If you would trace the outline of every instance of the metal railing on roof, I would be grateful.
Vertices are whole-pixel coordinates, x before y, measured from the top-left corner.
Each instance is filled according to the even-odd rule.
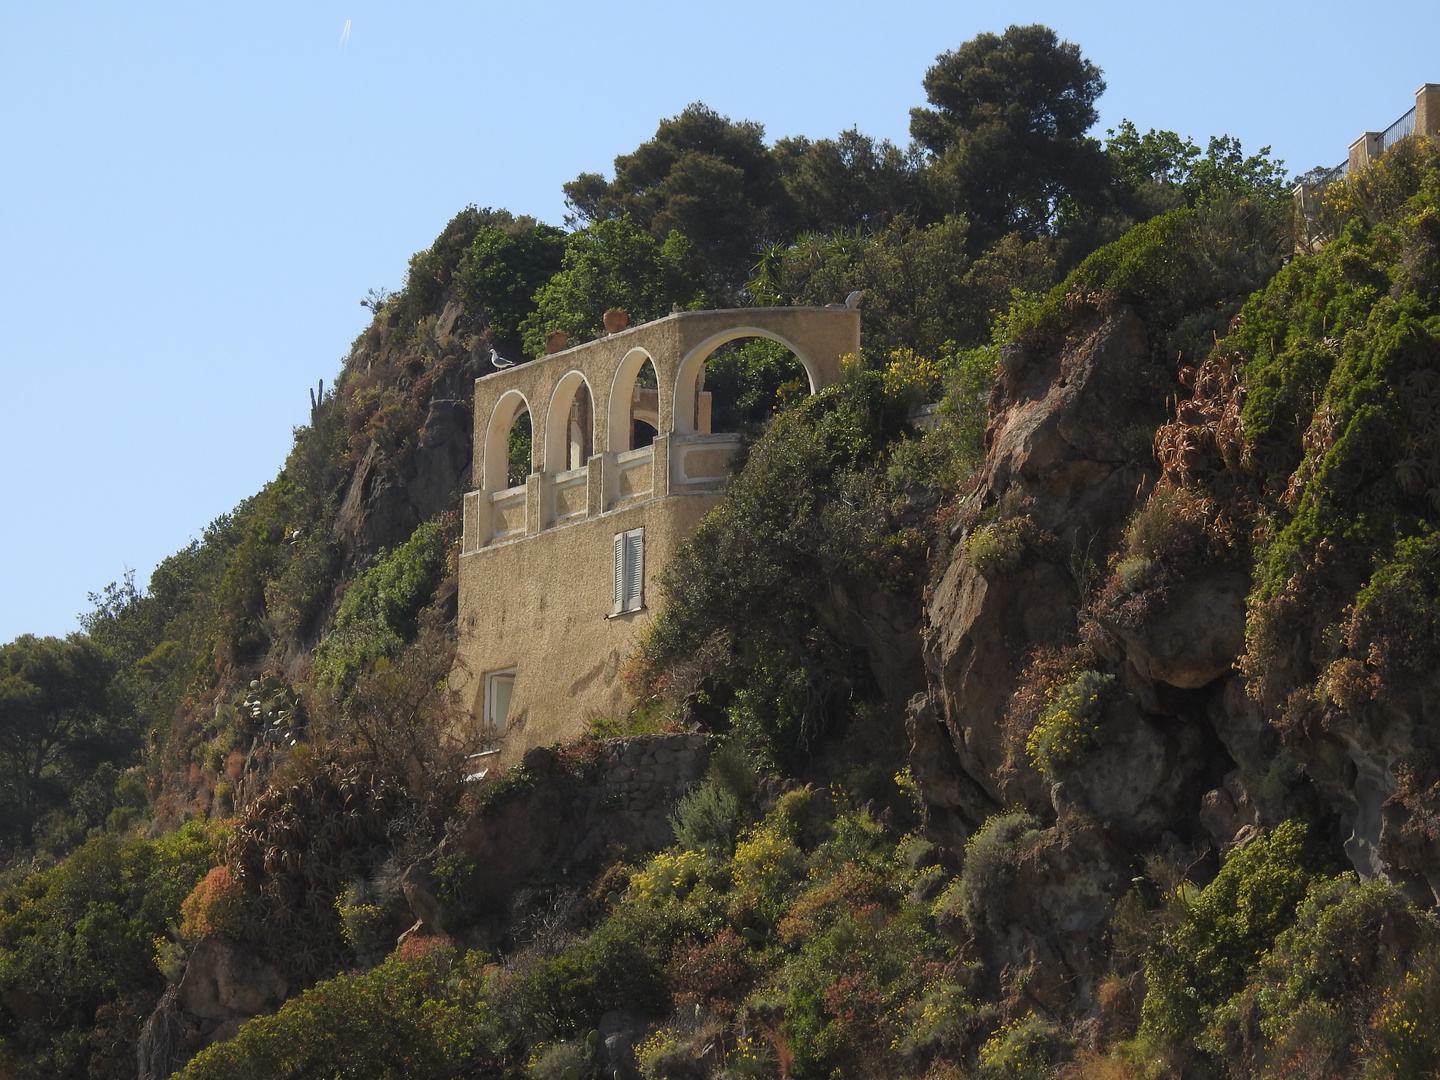
[[[1349,172],[1349,159],[1328,170],[1316,169],[1296,178],[1295,190],[1313,195],[1324,190],[1331,184],[1344,178]]]
[[[1388,151],[1393,145],[1414,132],[1416,120],[1416,108],[1414,107],[1393,123],[1384,131],[1381,141],[1381,152]]]
[[[1409,110],[1393,123],[1381,134],[1380,145],[1380,152],[1384,153],[1415,131],[1416,119],[1416,108],[1412,106]],[[1336,181],[1344,178],[1350,172],[1350,160],[1347,160],[1327,171],[1316,170],[1306,175],[1300,182],[1300,186],[1310,193],[1318,193]]]

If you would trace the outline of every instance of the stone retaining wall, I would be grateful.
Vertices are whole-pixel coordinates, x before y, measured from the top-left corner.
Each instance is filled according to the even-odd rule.
[[[673,842],[669,818],[676,801],[704,775],[710,757],[705,735],[680,733],[631,737],[563,748],[535,747],[526,752],[520,766],[529,781],[477,814],[442,845],[441,855],[459,855],[481,870],[478,900],[482,907],[501,908],[515,891],[537,875],[590,874],[617,858],[636,860]]]

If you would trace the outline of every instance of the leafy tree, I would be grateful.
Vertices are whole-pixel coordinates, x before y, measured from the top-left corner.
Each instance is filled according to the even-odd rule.
[[[477,232],[456,274],[456,283],[468,310],[473,313],[484,312],[493,337],[507,343],[519,345],[519,325],[534,308],[533,296],[561,267],[566,244],[566,234],[560,229],[524,217],[507,226],[488,226]]]
[[[885,224],[899,214],[916,214],[923,208],[917,163],[887,140],[877,141],[853,128],[832,139],[785,138],[777,141],[773,151],[794,209],[794,223],[799,229],[822,231],[853,227],[867,229]]]
[[[520,324],[526,350],[537,357],[544,354],[544,337],[553,330],[563,330],[574,344],[596,336],[603,330],[603,313],[610,308],[624,309],[636,322],[657,318],[670,311],[674,304],[689,305],[703,296],[690,269],[690,244],[686,237],[672,230],[659,242],[627,215],[616,220],[597,220],[588,227],[571,234],[567,242],[562,269],[535,294],[536,309]]]
[[[759,303],[823,304],[836,302],[855,289],[863,292],[865,347],[888,353],[895,348],[912,348],[926,355],[938,355],[948,340],[966,346],[987,342],[994,316],[1008,308],[1014,288],[1030,294],[1048,289],[1059,276],[1051,238],[1028,241],[1016,233],[1003,238],[977,259],[969,255],[971,226],[964,216],[953,215],[925,226],[904,215],[869,234],[840,230],[828,235],[807,234],[785,248],[775,247],[764,253],[749,287]]]
[[[27,846],[33,841],[36,822],[46,810],[63,804],[73,788],[101,762],[130,750],[131,733],[111,692],[112,664],[99,647],[83,635],[73,634],[65,640],[24,635],[0,648],[0,798],[6,806],[5,840]]]
[[[911,109],[911,134],[931,157],[933,189],[943,209],[966,213],[972,224],[972,245],[983,247],[1002,234],[1016,230],[1032,238],[1053,229],[1063,213],[1103,203],[1107,166],[1100,144],[1085,134],[1099,117],[1093,104],[1105,87],[1100,70],[1083,57],[1077,45],[1059,40],[1052,29],[1038,25],[1009,27],[1003,35],[982,34],[953,51],[940,55],[923,80],[928,100],[933,107]]]
[[[1282,200],[1290,196],[1283,162],[1270,160],[1270,146],[1262,147],[1258,153],[1246,156],[1238,139],[1226,135],[1210,137],[1206,151],[1190,140],[1170,131],[1152,129],[1142,135],[1131,121],[1123,120],[1118,130],[1109,130],[1105,148],[1110,157],[1116,180],[1125,194],[1133,198],[1148,186],[1158,186],[1182,196],[1185,203],[1191,206],[1222,195]]]
[[[478,208],[470,204],[453,217],[429,248],[411,257],[405,287],[386,304],[393,325],[409,331],[426,314],[438,313],[454,283],[452,279],[478,233],[486,229],[505,229],[533,225],[533,219],[517,218],[505,209]]]
[[[575,221],[593,223],[629,217],[655,240],[664,244],[673,230],[693,242],[693,257],[709,290],[721,296],[744,281],[756,244],[781,238],[789,228],[790,210],[778,163],[765,144],[763,126],[749,121],[734,121],[697,102],[678,115],[661,121],[654,138],[615,160],[613,182],[595,173],[584,173],[563,187]]]
[[[11,1076],[40,1078],[134,1075],[134,1039],[165,983],[154,963],[156,936],[163,935],[183,900],[216,861],[219,836],[214,827],[196,821],[157,841],[137,839],[121,842],[110,834],[92,839],[59,865],[32,873],[0,892],[0,993],[16,1007],[0,1011],[0,1057]]]

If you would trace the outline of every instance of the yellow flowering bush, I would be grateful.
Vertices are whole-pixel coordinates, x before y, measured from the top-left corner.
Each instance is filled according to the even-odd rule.
[[[736,893],[746,901],[764,906],[765,901],[775,901],[804,874],[804,856],[787,833],[767,821],[756,827],[737,845],[732,867]]]
[[[636,1048],[636,1057],[642,1075],[649,1080],[662,1076],[664,1066],[682,1047],[675,1031],[666,1027],[661,1027]]]
[[[1028,519],[1014,518],[995,522],[975,528],[965,539],[962,549],[967,560],[977,571],[987,576],[1001,576],[1012,573],[1019,568],[1025,552],[1025,535]]]
[[[1092,745],[1099,726],[1096,718],[1104,695],[1115,682],[1115,676],[1087,669],[1053,688],[1047,696],[1048,702],[1040,720],[1027,738],[1026,751],[1032,763],[1045,774],[1052,774],[1057,767],[1075,762]]]
[[[710,861],[703,853],[690,850],[660,852],[644,868],[632,875],[629,886],[631,895],[647,903],[652,903],[663,899],[682,898],[694,888]]]
[[[804,788],[782,795],[764,820],[751,828],[738,842],[730,866],[733,884],[731,914],[737,917],[746,911],[757,911],[768,919],[778,918],[791,887],[805,877],[807,866],[805,855],[797,844],[801,823],[813,805],[814,793]]]
[[[1411,970],[1399,983],[1388,990],[1371,1020],[1368,1040],[1371,1053],[1370,1067],[1366,1076],[1393,1078],[1415,1078],[1433,1076],[1440,1065],[1440,1044],[1434,1035],[1437,1015],[1432,985]]]
[[[744,1036],[727,1055],[725,1061],[725,1074],[738,1080],[751,1080],[767,1074],[772,1057],[769,1046],[762,1040],[753,1036]]]
[[[911,349],[902,347],[889,353],[886,365],[881,372],[883,393],[888,397],[919,402],[935,400],[939,395],[942,380],[939,368],[930,360],[917,354]]]
[[[924,996],[909,1003],[906,1011],[910,1020],[909,1030],[897,1040],[895,1048],[911,1055],[919,1055],[929,1051],[956,1050],[965,1045],[977,1020],[995,1011],[994,1006],[978,1006],[963,988],[953,983],[939,982],[927,988]]]
[[[978,1076],[986,1080],[1041,1080],[1052,1075],[1052,1064],[1067,1042],[1058,1026],[1033,1014],[1002,1026],[980,1049]]]
[[[703,1063],[709,1056],[723,1027],[715,1018],[696,1014],[694,1020],[659,1028],[636,1049],[636,1057],[642,1077],[646,1080],[697,1080],[708,1071]]]

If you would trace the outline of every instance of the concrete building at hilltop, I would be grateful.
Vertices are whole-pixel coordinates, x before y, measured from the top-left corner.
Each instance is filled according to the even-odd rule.
[[[710,394],[704,390],[705,360],[728,341],[755,337],[775,340],[793,352],[806,371],[812,394],[838,380],[842,358],[859,350],[860,313],[847,307],[683,311],[478,378],[474,403],[475,490],[466,494],[459,578],[459,642],[453,684],[486,732],[486,764],[512,765],[528,748],[580,734],[595,717],[620,715],[629,707],[618,677],[644,626],[654,617],[659,599],[652,584],[675,550],[721,497],[740,436],[711,430]],[[528,410],[533,443],[528,473],[520,484],[511,461],[512,427]],[[654,387],[639,385],[647,361],[654,368]]]

